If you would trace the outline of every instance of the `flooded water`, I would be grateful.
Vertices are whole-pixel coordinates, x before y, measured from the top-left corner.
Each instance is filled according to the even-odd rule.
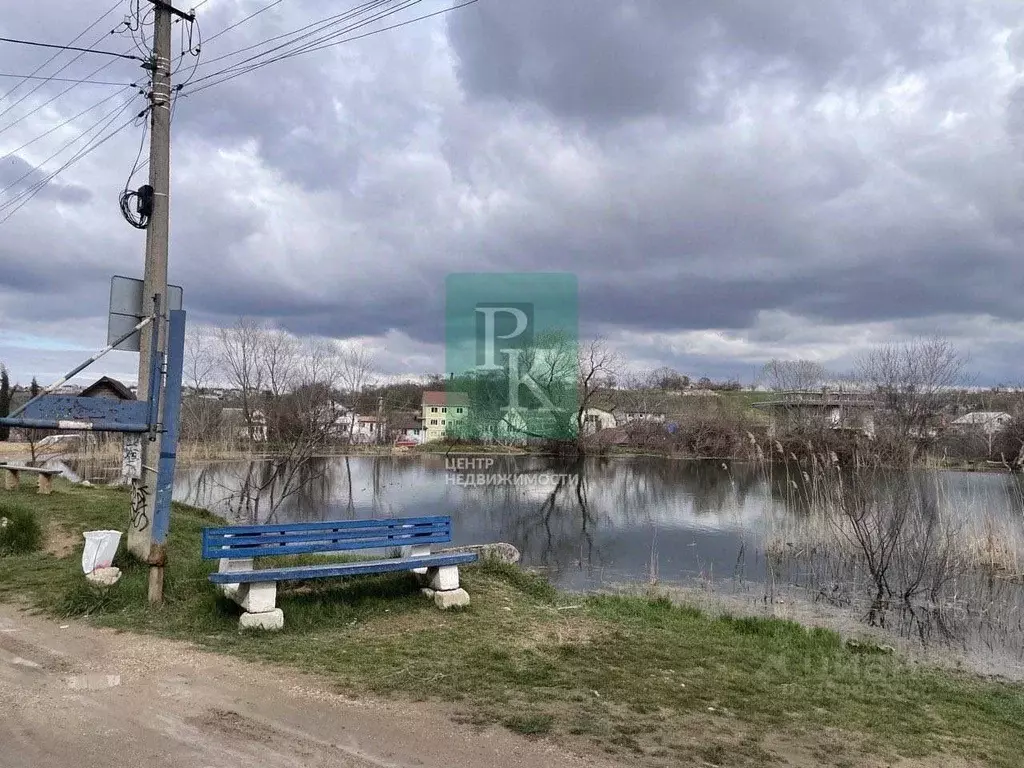
[[[1024,677],[1024,491],[1019,477],[1002,474],[915,471],[862,477],[833,474],[823,483],[814,471],[714,461],[682,461],[657,458],[590,458],[569,463],[542,457],[448,458],[437,456],[327,458],[300,470],[274,463],[212,462],[178,469],[175,499],[213,510],[232,520],[259,523],[441,514],[452,515],[455,545],[503,541],[519,547],[525,565],[543,569],[557,586],[577,591],[652,584],[714,594],[741,611],[801,602],[827,615],[874,627],[906,643],[953,648],[984,661],[978,667]]]

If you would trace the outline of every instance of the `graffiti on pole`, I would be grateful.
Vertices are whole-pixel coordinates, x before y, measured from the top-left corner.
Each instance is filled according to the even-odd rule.
[[[150,523],[146,505],[148,494],[146,488],[138,479],[132,483],[130,529],[137,531],[144,531],[148,529]]]

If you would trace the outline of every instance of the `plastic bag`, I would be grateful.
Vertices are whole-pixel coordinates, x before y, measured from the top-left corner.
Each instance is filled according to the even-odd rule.
[[[122,532],[111,530],[101,530],[99,531],[88,531],[84,532],[85,543],[82,560],[82,566],[84,574],[88,574],[97,569],[110,567],[118,548]]]

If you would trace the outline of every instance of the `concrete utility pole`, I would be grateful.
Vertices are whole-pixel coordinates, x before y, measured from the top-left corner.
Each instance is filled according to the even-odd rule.
[[[144,278],[143,307],[145,313],[152,314],[156,296],[160,317],[141,331],[138,385],[138,399],[144,400],[150,395],[151,333],[158,333],[157,352],[162,358],[166,350],[167,277],[169,226],[171,63],[172,18],[175,9],[161,0],[152,0],[154,7],[154,25],[151,92],[149,185],[153,188],[152,212],[147,232]],[[128,533],[128,548],[136,557],[150,564],[149,599],[152,604],[162,602],[164,565],[166,560],[165,547],[153,547],[152,528],[162,434],[157,430],[153,439],[143,441],[141,478],[133,480],[131,518]],[[162,377],[157,380],[157,386],[163,387]]]

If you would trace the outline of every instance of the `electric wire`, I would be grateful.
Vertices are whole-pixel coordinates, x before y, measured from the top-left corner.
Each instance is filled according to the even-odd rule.
[[[0,224],[4,223],[29,202],[58,175],[97,149],[130,125],[130,119],[97,141],[90,146],[84,149],[38,184],[28,196],[12,209],[0,220]],[[4,210],[0,206],[0,211]]]
[[[57,49],[61,51],[76,51],[84,53],[91,53],[138,61],[145,61],[137,56],[92,48],[78,47],[70,45],[61,45],[4,37],[0,37],[0,42],[52,49]]]
[[[116,8],[122,4],[123,0],[116,0],[116,2],[104,13],[70,41],[69,45],[73,45],[105,18],[116,10]],[[54,54],[30,73],[32,76],[36,75],[47,66],[61,55],[62,51]],[[16,84],[11,88],[0,96],[0,103],[8,98],[25,82],[23,81]]]
[[[46,101],[36,106],[36,107],[15,120],[0,128],[0,135],[8,130],[44,108],[69,92],[79,85],[75,83],[68,86]],[[112,59],[102,65],[89,74],[86,78],[91,78],[117,61],[118,60]],[[25,99],[23,98],[13,104],[7,109],[0,112],[0,118],[19,103]],[[35,88],[29,95],[34,92]]]
[[[7,214],[0,220],[0,224],[5,222],[32,199],[58,175],[90,154],[116,135],[130,126],[136,117],[132,116],[101,138],[91,139],[89,143],[58,168],[4,204],[0,205],[0,212],[7,210]],[[131,104],[130,100],[113,114],[97,133],[97,136],[112,124]]]
[[[24,75],[5,73],[0,73],[0,77],[7,78],[19,78],[25,80],[44,80],[50,82],[58,82],[82,84],[117,86],[129,85],[123,81],[111,81],[52,77],[48,76]]]
[[[121,105],[103,115],[91,125],[76,136],[68,140],[49,156],[19,177],[0,189],[0,194],[7,192],[35,173],[41,167],[55,158],[71,146],[93,131],[98,126],[106,120],[113,120],[133,103],[135,97],[133,96]],[[0,204],[1,209],[8,203]]]
[[[262,7],[239,21],[222,30],[209,38],[207,42],[214,40],[234,29],[249,21],[268,10],[280,4],[284,0],[275,0],[267,5]]]
[[[0,117],[2,117],[34,94],[46,85],[49,79],[39,83],[22,96],[0,112]],[[79,52],[76,56],[53,72],[50,79],[66,69],[86,54]],[[89,80],[95,75],[111,66],[118,59],[109,59],[107,63],[102,65],[85,77]],[[76,83],[58,95],[62,95],[79,84]],[[105,33],[95,42],[97,42],[110,33]],[[15,122],[20,122],[24,117]],[[1,134],[5,129],[0,129]]]
[[[315,34],[333,25],[346,20],[366,10],[383,6],[396,0],[372,0],[363,3],[342,13],[316,21],[294,30],[274,36],[264,40],[207,60],[206,65],[217,62],[295,35],[315,27],[322,27],[308,34]],[[256,55],[256,57],[271,53],[281,47],[289,45],[309,35],[307,34],[289,41],[275,48]],[[211,77],[220,73],[215,73],[206,77]]]
[[[24,149],[83,116],[93,110],[121,94],[130,87],[125,85],[120,90],[116,91],[105,98],[81,111],[75,115],[52,127],[43,133],[28,141],[4,155],[0,157],[0,163]]]
[[[246,60],[255,62],[244,67],[246,62],[239,62],[220,71],[197,78],[191,88],[183,92],[184,96],[192,95],[278,61],[361,39],[466,7],[479,1],[469,0],[449,7],[377,29],[342,39],[335,39],[367,25],[382,19],[420,3],[423,0],[407,0],[405,4],[369,19],[364,19],[343,29],[304,44],[295,49],[263,61],[257,60],[269,51]],[[296,41],[291,41],[279,47],[285,47]]]

